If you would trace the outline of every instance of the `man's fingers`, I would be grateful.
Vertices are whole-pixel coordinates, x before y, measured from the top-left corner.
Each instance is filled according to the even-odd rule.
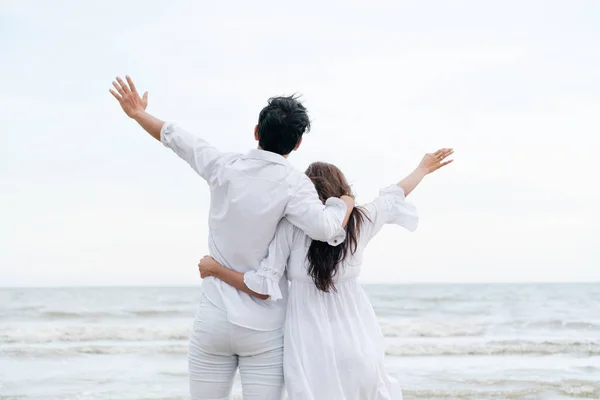
[[[148,98],[148,92],[146,92],[148,91],[144,92],[143,97],[143,101],[146,102],[147,102]]]
[[[129,93],[130,91],[128,85],[119,77],[116,78],[122,89],[125,93]]]
[[[444,162],[440,164],[439,168],[440,168],[453,162],[455,160],[451,159],[453,160],[449,160]]]
[[[136,93],[137,91],[136,87],[134,83],[131,78],[127,75],[126,74],[126,79],[130,89],[132,92]]]
[[[109,89],[109,92],[120,102],[122,99],[123,98],[112,89]]]
[[[125,93],[121,86],[116,82],[114,80],[112,83],[115,88],[120,95],[123,96],[125,95]]]

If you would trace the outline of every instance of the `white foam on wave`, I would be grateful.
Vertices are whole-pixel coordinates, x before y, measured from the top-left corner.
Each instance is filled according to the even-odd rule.
[[[64,342],[69,343],[103,341],[131,342],[160,341],[164,340],[179,341],[187,340],[189,334],[191,324],[165,324],[148,326],[98,325],[72,326],[32,326],[0,329],[0,343],[13,344],[30,344],[59,343]]]
[[[491,341],[476,343],[455,344],[451,343],[409,343],[401,345],[391,345],[386,350],[386,355],[398,357],[431,356],[494,356],[507,355],[538,356],[557,355],[600,356],[600,341],[589,341],[553,340],[539,342],[516,340],[506,340],[502,341]],[[117,344],[105,343],[91,343],[82,345],[73,343],[51,344],[8,345],[3,347],[2,353],[6,355],[19,356],[35,356],[48,357],[87,354],[137,354],[141,355],[158,354],[186,354],[188,350],[188,344],[187,340],[176,341],[130,342]]]
[[[391,322],[383,321],[380,324],[384,336],[389,337],[441,337],[439,338],[449,337],[481,336],[485,334],[485,328],[483,325],[460,323],[445,322],[441,323],[421,321],[395,321]]]
[[[600,331],[600,321],[588,321],[566,320],[554,319],[556,320],[544,320],[534,321],[520,320],[513,322],[513,325],[525,328],[534,329],[561,330],[593,331]]]
[[[463,343],[408,343],[400,345],[392,345],[386,349],[386,354],[393,356],[479,356],[502,355],[545,355],[568,354],[576,354],[584,356],[596,356],[600,355],[600,341],[588,340],[589,341],[569,340],[550,340],[535,342],[537,341],[517,340],[500,340],[498,341],[491,341]]]
[[[126,354],[141,355],[172,354],[183,355],[187,354],[188,348],[188,342],[172,343],[152,343],[137,343],[118,346],[107,344],[71,345],[38,345],[16,346],[4,346],[0,351],[0,355],[4,355],[14,357],[46,357],[50,358],[83,355],[128,355]]]
[[[471,382],[472,388],[459,388],[412,390],[403,390],[406,397],[421,399],[435,400],[442,399],[462,399],[479,400],[484,399],[488,400],[497,399],[529,399],[533,400],[551,398],[577,398],[596,399],[600,398],[600,383],[591,381],[562,380],[552,382],[544,381],[528,382],[508,380],[497,383],[499,385],[492,388],[486,388],[487,383],[477,382]],[[510,388],[517,383],[520,385],[528,386],[523,388]]]

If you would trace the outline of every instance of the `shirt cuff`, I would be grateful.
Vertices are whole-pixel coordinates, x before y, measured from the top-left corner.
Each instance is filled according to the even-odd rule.
[[[160,133],[160,140],[162,144],[166,147],[170,147],[170,140],[176,128],[175,124],[171,122],[165,122],[161,128]]]
[[[341,226],[346,215],[347,210],[347,206],[345,202],[339,198],[335,197],[327,198],[325,205],[334,208],[336,211],[336,215],[339,221],[339,228],[333,238],[329,239],[327,243],[332,246],[337,246],[345,241],[346,233],[345,229]]]

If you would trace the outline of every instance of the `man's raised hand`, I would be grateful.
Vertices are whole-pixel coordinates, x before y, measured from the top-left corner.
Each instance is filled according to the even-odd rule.
[[[123,110],[130,118],[134,118],[145,111],[148,103],[148,92],[146,92],[140,97],[139,93],[138,93],[134,83],[130,77],[126,76],[127,83],[123,81],[120,77],[116,77],[116,81],[111,82],[116,90],[110,89],[110,93],[118,100]]]

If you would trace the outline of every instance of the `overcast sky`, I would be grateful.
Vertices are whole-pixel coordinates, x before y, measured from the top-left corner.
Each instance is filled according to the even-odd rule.
[[[254,147],[253,128],[268,96],[301,92],[314,126],[290,161],[301,170],[316,159],[334,162],[346,173],[362,203],[371,200],[380,188],[398,181],[416,165],[424,153],[443,147],[455,147],[455,163],[427,178],[410,198],[421,214],[421,227],[413,234],[387,226],[366,252],[362,282],[473,282],[600,281],[600,139],[600,1],[305,1],[292,3],[235,0],[231,2],[181,1],[0,1],[0,286],[75,285],[147,285],[198,284],[197,260],[207,252],[207,214],[209,199],[206,184],[182,161],[126,118],[108,90],[115,75],[131,74],[140,90],[149,90],[149,111],[161,118],[178,122],[223,150],[244,151]]]

